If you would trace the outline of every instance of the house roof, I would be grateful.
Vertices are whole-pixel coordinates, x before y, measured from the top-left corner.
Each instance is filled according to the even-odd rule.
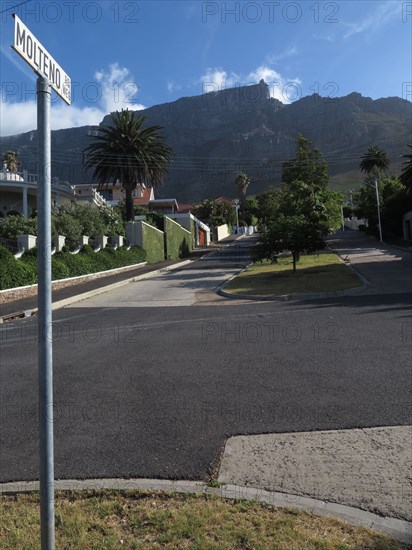
[[[180,203],[178,206],[178,212],[180,213],[184,213],[189,212],[195,207],[193,206],[195,205],[191,204]]]
[[[177,200],[174,198],[167,198],[163,199],[153,199],[148,202],[151,204],[160,206],[162,205],[167,206],[172,205],[177,207],[178,205]]]

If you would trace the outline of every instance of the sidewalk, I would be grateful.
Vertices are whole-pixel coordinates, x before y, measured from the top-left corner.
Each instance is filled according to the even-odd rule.
[[[209,252],[213,252],[238,239],[240,235],[231,234],[226,238],[218,242],[213,242],[207,247],[199,247],[192,251],[187,259],[167,260],[154,264],[138,267],[119,273],[104,276],[86,281],[75,283],[69,286],[57,289],[52,291],[52,302],[54,303],[71,298],[78,295],[96,290],[111,285],[132,279],[138,276],[157,272],[160,270],[166,270],[178,265],[186,260],[196,261]],[[0,320],[4,317],[8,317],[12,315],[33,310],[37,308],[37,292],[32,295],[2,303],[0,298]]]
[[[368,281],[369,285],[362,293],[370,295],[377,294],[408,293],[412,292],[412,251],[391,244],[378,242],[375,238],[356,231],[339,231],[328,240],[329,247],[353,267]]]

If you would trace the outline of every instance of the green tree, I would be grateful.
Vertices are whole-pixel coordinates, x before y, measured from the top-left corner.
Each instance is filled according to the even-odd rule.
[[[365,154],[361,158],[360,167],[361,171],[369,175],[371,172],[380,173],[376,170],[383,172],[387,171],[390,163],[388,155],[385,151],[377,146],[372,146],[367,149]]]
[[[283,251],[287,250],[291,251],[293,263],[293,272],[296,272],[296,267],[301,254],[304,250],[309,251],[314,251],[322,249],[326,246],[322,234],[321,229],[317,227],[302,215],[285,216],[282,212],[278,217],[269,223],[261,236],[260,240],[254,251],[254,259],[257,260],[269,259],[274,261],[276,255]]]
[[[84,165],[86,169],[93,169],[93,180],[102,186],[120,181],[126,192],[126,217],[128,221],[133,219],[133,191],[139,183],[151,184],[153,186],[161,185],[170,165],[172,152],[170,147],[163,142],[163,138],[158,132],[163,129],[158,125],[144,127],[145,117],[138,116],[134,111],[123,110],[110,114],[111,123],[95,127],[96,135],[90,136],[93,141],[85,150],[85,156]]]
[[[258,217],[259,209],[258,202],[256,197],[246,197],[243,207],[242,219],[246,222],[248,226],[255,225],[258,223]]]
[[[278,206],[280,193],[280,189],[274,189],[273,187],[269,187],[265,192],[261,194],[256,197],[257,205],[257,212],[256,214],[261,224],[267,223],[270,219],[274,217],[278,211]]]
[[[299,133],[296,140],[296,154],[295,158],[284,163],[283,168],[281,181],[286,185],[290,185],[297,180],[303,181],[307,185],[317,189],[322,189],[326,188],[329,180],[327,162],[323,160],[320,151],[312,146],[311,142],[301,134]]]
[[[17,153],[13,151],[9,150],[4,153],[3,158],[3,163],[10,172],[17,172],[21,164],[18,159],[18,153]]]
[[[296,271],[296,264],[303,250],[312,251],[324,248],[326,235],[337,229],[341,223],[341,207],[343,196],[339,193],[327,189],[328,177],[328,167],[326,161],[321,160],[321,153],[312,147],[310,142],[300,134],[297,140],[296,158],[284,164],[283,180],[280,190],[271,190],[258,197],[258,203],[261,207],[260,214],[264,213],[264,223],[263,232],[256,248],[256,258],[261,259],[265,258],[270,259],[276,254],[284,250],[288,250],[292,253],[293,261],[293,271]]]
[[[16,216],[12,215],[7,217],[0,220],[0,237],[8,239],[12,239],[19,235],[29,234],[33,235],[37,235],[37,219],[30,218],[28,219],[22,216],[18,215]]]
[[[52,214],[52,233],[66,236],[66,242],[67,246],[72,247],[78,243],[81,235],[93,236],[101,234],[107,235],[111,235],[115,234],[124,235],[124,226],[120,210],[116,208],[99,208],[93,205],[85,204],[70,203],[70,204],[61,205],[53,209]]]
[[[412,153],[407,154],[409,153],[403,155],[403,158],[409,159],[402,163],[405,165],[400,176],[400,180],[406,187],[409,192],[412,191]],[[412,144],[409,144],[408,147],[412,149]]]
[[[214,227],[219,225],[228,224],[230,227],[234,225],[236,221],[236,213],[234,205],[228,203],[205,200],[194,207],[193,214],[202,221],[207,224]]]
[[[392,232],[401,235],[402,233],[402,214],[408,210],[408,202],[405,196],[405,187],[397,178],[381,177],[377,181],[380,203],[382,223],[383,228],[388,232]],[[369,231],[374,233],[378,224],[375,179],[375,169],[364,180],[363,184],[359,191],[354,194],[355,213],[357,217],[367,219],[369,226]]]

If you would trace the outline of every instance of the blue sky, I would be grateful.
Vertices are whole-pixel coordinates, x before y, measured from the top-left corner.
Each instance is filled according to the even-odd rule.
[[[11,9],[22,0],[0,1],[1,60],[0,65],[2,95],[0,118],[1,135],[11,135],[36,128],[35,74],[11,48],[14,30],[11,12],[15,12],[70,76],[73,82],[73,103],[70,107],[53,97],[52,129],[99,123],[108,111],[127,107],[138,109],[209,91],[256,82],[263,78],[269,85],[272,96],[287,104],[316,91],[323,96],[341,97],[355,91],[373,98],[396,96],[412,100],[412,1],[383,0],[320,2],[312,1],[225,1],[141,1],[33,0]]]

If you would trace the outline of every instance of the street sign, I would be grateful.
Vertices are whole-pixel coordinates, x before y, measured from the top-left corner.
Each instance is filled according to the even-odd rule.
[[[47,78],[52,89],[69,105],[71,104],[71,79],[20,19],[16,14],[13,14],[15,23],[14,30],[14,41],[13,48],[34,70],[38,76]]]
[[[38,253],[38,349],[39,417],[40,489],[41,550],[55,550],[54,477],[53,388],[52,328],[51,247],[51,141],[50,118],[51,88],[69,105],[71,104],[71,80],[48,52],[17,16],[13,14],[15,23],[13,48],[37,74],[37,139],[38,183],[37,198],[38,212],[37,221],[38,235],[37,239]]]

